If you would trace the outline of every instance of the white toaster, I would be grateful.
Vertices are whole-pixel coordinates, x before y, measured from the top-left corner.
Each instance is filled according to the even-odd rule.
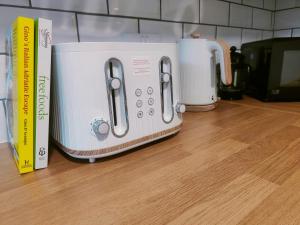
[[[52,120],[51,134],[58,146],[69,155],[76,158],[89,159],[90,162],[94,162],[96,158],[104,157],[122,152],[155,140],[174,134],[180,130],[182,122],[182,114],[185,110],[185,106],[179,102],[180,97],[178,52],[176,43],[102,42],[89,43],[74,43],[58,44],[53,47]]]

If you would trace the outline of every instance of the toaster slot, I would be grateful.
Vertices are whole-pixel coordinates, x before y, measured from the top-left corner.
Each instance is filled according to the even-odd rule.
[[[173,97],[172,76],[172,68],[171,61],[169,57],[163,56],[165,57],[162,57],[159,64],[160,68],[160,86],[161,100],[162,118],[165,123],[170,123],[173,119],[174,115],[173,102]]]
[[[125,83],[123,66],[120,60],[115,58],[111,58],[106,62],[105,67],[106,83],[107,87],[109,107],[112,133],[117,137],[123,137],[127,133],[129,128],[128,115],[126,95]]]

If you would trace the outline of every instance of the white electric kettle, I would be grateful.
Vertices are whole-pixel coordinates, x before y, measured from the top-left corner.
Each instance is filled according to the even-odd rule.
[[[187,111],[208,111],[214,109],[218,100],[217,91],[218,90],[217,83],[216,66],[217,58],[220,64],[221,76],[222,82],[226,85],[231,84],[232,80],[230,54],[229,45],[223,41],[217,41],[195,38],[199,36],[193,35],[193,39],[182,39],[179,44],[179,53],[181,72],[181,81],[182,101],[186,106]]]

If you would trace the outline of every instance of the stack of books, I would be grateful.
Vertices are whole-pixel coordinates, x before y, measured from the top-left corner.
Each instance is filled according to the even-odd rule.
[[[6,113],[9,142],[10,142],[17,167],[20,173],[25,173],[33,171],[36,169],[46,168],[48,165],[48,144],[49,122],[50,81],[51,59],[52,27],[52,21],[50,20],[39,18],[35,20],[31,18],[18,17],[13,23],[9,30],[6,41],[7,59],[7,90]]]

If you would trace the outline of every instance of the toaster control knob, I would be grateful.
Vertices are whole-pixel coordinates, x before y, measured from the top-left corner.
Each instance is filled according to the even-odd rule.
[[[93,130],[96,135],[107,135],[109,132],[110,127],[109,126],[108,122],[107,122],[103,120],[97,120],[93,122],[92,128]]]
[[[161,82],[164,83],[168,83],[170,80],[170,74],[166,73],[163,73],[161,76]]]
[[[176,112],[179,113],[184,113],[186,110],[186,106],[183,104],[178,103],[175,108],[176,108]]]
[[[121,84],[121,82],[119,78],[112,78],[110,81],[110,88],[113,90],[118,90],[120,88]]]

